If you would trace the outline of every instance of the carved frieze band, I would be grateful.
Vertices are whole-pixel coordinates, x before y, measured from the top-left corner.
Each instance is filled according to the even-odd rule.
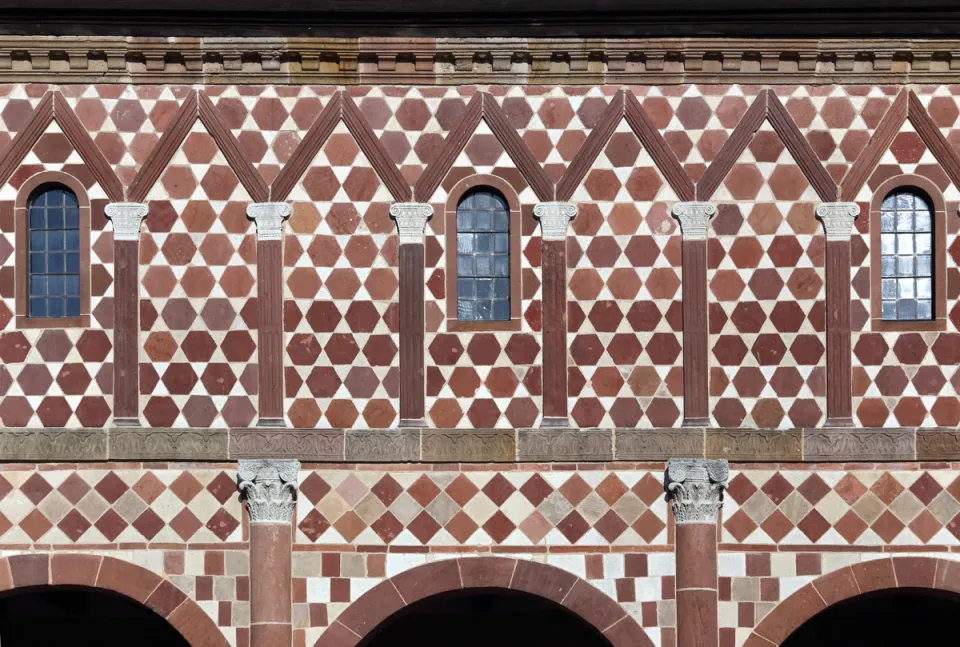
[[[716,205],[709,202],[679,202],[673,206],[673,214],[680,224],[682,240],[687,241],[706,240],[710,218],[716,214]]]
[[[823,224],[827,241],[850,241],[854,221],[860,213],[860,208],[858,204],[850,202],[835,202],[820,204],[816,210],[817,215]]]
[[[726,460],[717,460],[693,458],[677,458],[668,460],[664,484],[677,524],[716,523],[718,513],[722,505],[723,491],[727,487],[728,473],[728,465]]]
[[[282,202],[268,202],[264,203],[250,203],[247,207],[247,214],[249,218],[255,221],[258,241],[276,241],[282,239],[283,229],[283,223],[292,213],[290,205]]]
[[[116,202],[107,204],[104,208],[105,216],[111,220],[114,230],[114,240],[139,241],[142,220],[147,216],[149,209],[148,205],[143,203],[127,202],[122,203]]]
[[[577,206],[571,203],[563,202],[542,202],[535,205],[534,210],[534,215],[540,222],[542,239],[546,241],[566,241],[568,224],[577,214]]]
[[[688,38],[684,39],[581,39],[387,38],[365,39],[333,38],[210,38],[180,37],[176,39],[104,37],[5,36],[0,43],[0,79],[38,81],[42,78],[95,82],[130,79],[200,83],[212,81],[261,83],[301,81],[346,83],[407,80],[418,82],[446,83],[519,80],[530,83],[582,82],[588,80],[614,81],[714,79],[790,83],[839,78],[855,83],[872,82],[957,81],[960,44],[957,40],[739,39]],[[411,66],[397,63],[411,59]]]
[[[257,460],[240,459],[237,481],[240,493],[249,513],[251,523],[289,523],[295,508],[298,485],[297,480],[300,465],[299,461],[291,459],[283,460],[273,460],[269,459]]]
[[[389,213],[396,222],[400,244],[423,244],[424,231],[427,222],[433,215],[434,211],[432,205],[425,203],[396,203],[390,206]]]

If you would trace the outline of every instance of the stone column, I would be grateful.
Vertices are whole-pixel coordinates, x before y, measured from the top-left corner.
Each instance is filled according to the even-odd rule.
[[[568,409],[567,367],[567,323],[566,242],[568,223],[578,214],[576,205],[564,202],[546,202],[535,205],[534,216],[540,220],[541,230],[542,347],[542,376],[543,410],[541,427],[569,427]]]
[[[239,460],[238,488],[248,511],[250,526],[250,647],[292,647],[292,521],[296,503],[297,479],[300,465],[298,460]]]
[[[824,226],[826,240],[825,267],[826,302],[826,375],[827,409],[826,426],[841,427],[852,426],[852,377],[850,305],[851,285],[850,269],[851,265],[851,252],[850,239],[854,221],[861,211],[856,203],[822,203],[817,209],[817,214]]]
[[[258,344],[259,416],[257,426],[284,427],[283,395],[283,264],[282,249],[283,223],[291,214],[291,207],[285,203],[250,203],[247,208],[247,215],[256,222],[257,242]]]
[[[433,215],[433,206],[423,203],[395,203],[390,208],[390,213],[397,223],[399,238],[399,291],[400,324],[399,337],[400,369],[400,426],[420,427],[425,425],[425,277],[424,232],[427,220]]]
[[[665,487],[674,515],[675,524],[677,635],[677,647],[718,647],[718,624],[717,518],[722,504],[722,492],[727,483],[728,471],[727,461],[702,459],[671,459],[668,463],[665,479]]]
[[[139,427],[139,379],[138,375],[139,357],[139,240],[142,220],[148,215],[148,205],[141,203],[110,203],[105,206],[105,214],[111,220],[114,230],[114,360],[113,408],[114,426]]]
[[[682,305],[684,426],[706,426],[710,425],[709,400],[707,258],[707,235],[710,219],[716,212],[716,205],[708,202],[680,202],[673,207],[673,215],[680,223],[682,239]]]

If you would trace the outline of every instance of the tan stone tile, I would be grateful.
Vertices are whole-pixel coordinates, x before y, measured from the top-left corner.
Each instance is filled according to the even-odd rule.
[[[372,493],[368,493],[357,505],[354,510],[363,521],[369,525],[379,519],[386,510],[386,506]]]
[[[809,512],[812,508],[809,502],[795,490],[781,503],[780,510],[790,521],[793,525],[797,525]]]
[[[913,520],[923,509],[924,505],[913,493],[908,490],[904,490],[893,502],[889,507],[893,514],[899,518],[905,524]]]
[[[928,509],[940,523],[945,525],[955,517],[960,511],[960,505],[948,492],[943,491],[929,503]]]
[[[815,507],[818,512],[822,515],[827,522],[833,525],[849,511],[849,506],[835,491],[831,490],[819,501]]]
[[[867,492],[853,507],[855,512],[865,521],[870,525],[886,510],[886,507],[880,499],[875,496],[872,492]]]
[[[757,525],[761,524],[778,507],[762,491],[758,491],[740,507]]]

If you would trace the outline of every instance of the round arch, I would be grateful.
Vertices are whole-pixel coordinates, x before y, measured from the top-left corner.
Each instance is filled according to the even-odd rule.
[[[602,634],[613,647],[653,647],[653,643],[634,618],[627,613],[621,605],[579,577],[556,567],[526,560],[495,557],[465,557],[437,561],[412,568],[382,582],[354,601],[320,637],[313,647],[353,647],[384,621],[406,606],[435,595],[470,589],[503,589],[535,595],[559,604]]]
[[[147,607],[166,621],[193,647],[229,647],[229,643],[214,622],[199,605],[169,581],[142,567],[112,557],[78,554],[39,554],[13,555],[0,560],[0,592],[25,587],[50,586],[79,586],[113,591]]]
[[[842,568],[822,576],[801,588],[777,605],[770,613],[766,615],[745,642],[743,647],[775,647],[781,645],[792,633],[818,613],[840,602],[863,594],[892,589],[924,589],[960,593],[960,563],[937,558],[917,557],[893,557],[863,562]]]

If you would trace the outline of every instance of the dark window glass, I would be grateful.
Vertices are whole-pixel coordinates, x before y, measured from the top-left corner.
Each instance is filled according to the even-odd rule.
[[[895,191],[886,197],[881,206],[881,319],[886,320],[933,320],[933,245],[932,234],[933,216],[932,209],[925,198],[908,189]]]
[[[29,246],[28,273],[29,317],[75,317],[80,315],[80,220],[78,199],[75,194],[62,186],[48,186],[40,189],[31,199],[29,205]]]
[[[505,199],[500,193],[488,188],[482,188],[470,192],[460,201],[457,211],[457,305],[458,319],[466,321],[504,321],[510,319],[510,252],[509,209]]]

